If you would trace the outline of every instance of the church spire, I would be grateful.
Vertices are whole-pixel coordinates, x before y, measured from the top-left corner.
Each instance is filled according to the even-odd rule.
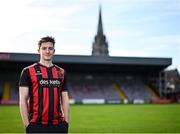
[[[109,54],[108,48],[108,44],[106,40],[106,37],[103,32],[102,18],[101,13],[101,5],[99,8],[99,17],[97,31],[97,35],[95,37],[95,41],[93,42],[93,46],[92,55],[97,56],[108,56]]]
[[[97,34],[103,35],[103,27],[102,23],[101,10],[101,5],[99,8],[99,15],[98,28]]]

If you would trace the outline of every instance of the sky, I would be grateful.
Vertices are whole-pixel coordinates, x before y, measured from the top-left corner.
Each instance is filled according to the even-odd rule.
[[[91,55],[92,49],[92,43],[94,42],[94,38],[97,33],[98,18],[100,5],[101,5],[101,9],[103,25],[103,30],[109,46],[109,56],[138,57],[153,57],[172,58],[172,65],[168,68],[171,69],[177,68],[180,72],[180,0],[0,0],[0,36],[1,40],[0,47],[0,52],[36,53],[38,48],[37,43],[41,37],[47,36],[47,35],[55,37],[56,41],[56,54],[75,55]]]

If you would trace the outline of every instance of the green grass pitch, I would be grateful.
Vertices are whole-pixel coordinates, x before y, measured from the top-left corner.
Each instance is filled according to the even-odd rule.
[[[144,104],[138,105],[128,104],[126,105],[122,104],[118,104],[112,105],[108,104],[106,105],[71,105],[70,116],[70,123],[69,132],[72,133],[180,133],[180,104]],[[24,128],[22,124],[18,105],[10,105],[12,106],[4,105],[0,105],[0,133],[13,133],[11,132],[17,133],[24,132]]]

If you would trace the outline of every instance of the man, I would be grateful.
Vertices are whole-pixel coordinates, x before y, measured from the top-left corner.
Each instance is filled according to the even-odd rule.
[[[19,84],[19,94],[20,98],[19,103],[20,107],[20,111],[23,122],[26,129],[26,133],[68,133],[69,111],[69,102],[67,86],[66,81],[66,75],[65,70],[52,63],[52,58],[55,52],[55,41],[53,37],[46,36],[42,38],[38,43],[39,48],[38,51],[40,55],[40,61],[23,69],[20,77]]]

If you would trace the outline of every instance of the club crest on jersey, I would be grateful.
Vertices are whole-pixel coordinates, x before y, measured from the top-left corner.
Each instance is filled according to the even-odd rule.
[[[61,78],[62,76],[61,72],[59,71],[57,71],[58,77]]]

